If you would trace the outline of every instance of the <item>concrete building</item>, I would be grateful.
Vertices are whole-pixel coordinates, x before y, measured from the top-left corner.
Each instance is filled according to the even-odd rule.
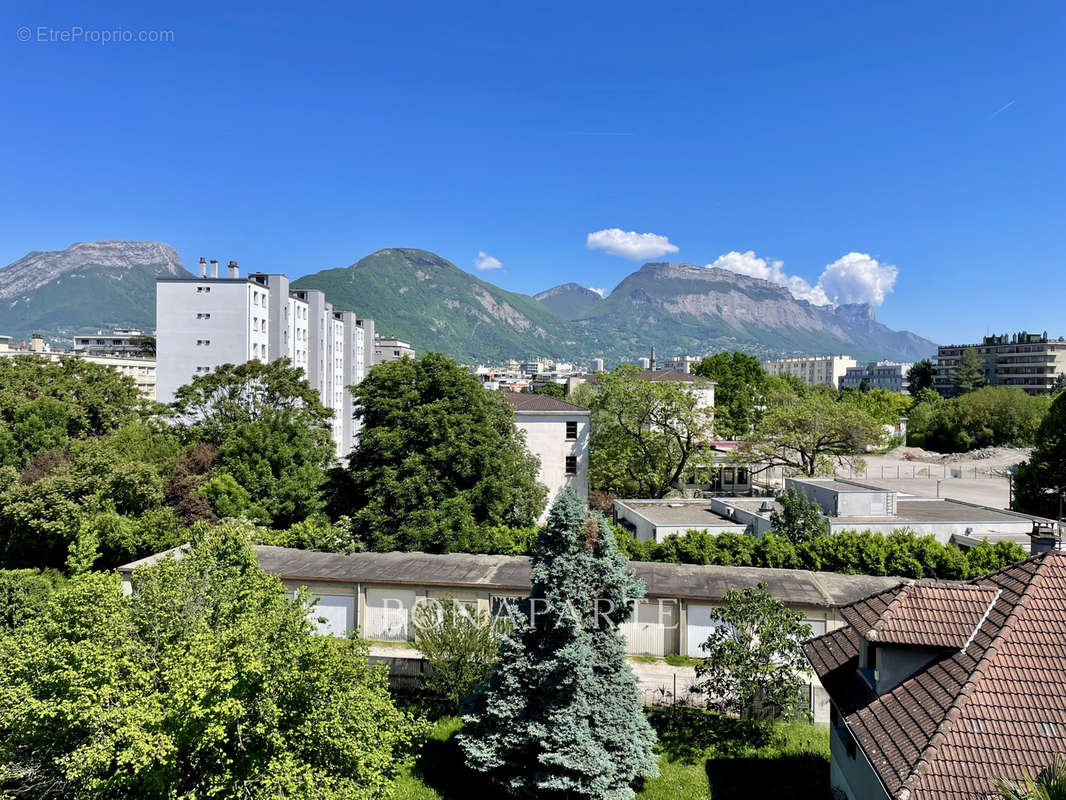
[[[939,346],[933,388],[942,394],[951,395],[954,391],[953,380],[963,352],[968,349],[974,349],[982,362],[985,384],[993,386],[1018,386],[1030,394],[1050,394],[1058,375],[1066,373],[1066,339],[1060,336],[1057,340],[1050,339],[1046,331],[1039,335],[1022,331],[1010,335],[1004,334],[984,337],[980,344]]]
[[[864,366],[846,367],[845,374],[839,379],[839,389],[851,387],[858,389],[863,388],[865,381],[865,388],[870,389],[878,388],[900,393],[908,393],[909,385],[907,374],[914,364],[907,362],[878,361],[868,363]]]
[[[357,432],[352,420],[353,406],[347,387],[361,382],[368,368],[373,339],[373,321],[361,319],[351,312],[336,312],[321,291],[308,289],[291,290],[287,276],[275,273],[254,273],[241,278],[237,262],[230,261],[225,277],[218,276],[218,261],[208,263],[201,259],[199,276],[190,278],[157,278],[157,400],[171,403],[177,389],[199,375],[207,374],[222,364],[239,364],[254,359],[268,361],[286,358],[302,370],[325,406],[333,411],[332,432],[338,458],[346,456],[354,445]]]
[[[854,367],[858,364],[853,357],[843,355],[776,359],[762,362],[763,369],[770,375],[792,375],[802,380],[809,385],[828,385],[836,389],[840,389],[840,381],[849,367]]]
[[[396,658],[413,660],[416,671],[422,655],[409,646],[415,640],[411,617],[419,604],[452,597],[475,611],[496,615],[530,593],[530,560],[526,557],[458,554],[439,555],[401,552],[340,554],[256,545],[256,555],[263,570],[279,576],[292,594],[304,587],[318,603],[309,614],[323,635],[349,636],[353,630],[371,641],[371,655],[392,643],[406,647],[385,649]],[[766,583],[772,596],[801,614],[816,636],[846,625],[838,609],[872,593],[900,586],[900,578],[851,575],[795,570],[637,562],[628,565],[646,585],[648,595],[636,606],[633,620],[621,626],[627,654],[663,657],[671,654],[702,655],[699,645],[709,637],[713,625],[711,613],[729,590]],[[817,722],[829,721],[828,697],[812,673],[809,677],[808,702]],[[176,549],[119,567],[125,593],[134,592],[136,568],[169,555],[180,558],[185,548]]]
[[[137,355],[128,351],[127,354],[108,354],[98,350],[92,354],[83,347],[82,351],[53,350],[40,334],[34,334],[29,344],[24,342],[13,346],[10,336],[0,335],[0,357],[32,356],[46,359],[57,363],[65,358],[76,358],[105,366],[131,378],[134,382],[138,391],[148,400],[156,400],[156,358],[145,355]]]
[[[524,432],[527,447],[540,461],[538,480],[548,487],[548,500],[541,520],[545,519],[552,504],[564,489],[571,488],[584,500],[588,497],[590,413],[587,409],[546,395],[501,391],[514,410],[516,426]]]
[[[908,496],[894,490],[836,478],[786,478],[786,489],[793,489],[820,507],[824,515],[827,534],[866,529],[886,536],[899,529],[908,529],[919,535],[932,535],[941,543],[953,543],[964,548],[974,547],[986,538],[989,542],[1011,541],[1029,549],[1057,526],[1053,520],[951,499]],[[760,536],[772,529],[771,514],[783,508],[773,498],[734,497],[716,497],[708,499],[615,500],[613,512],[616,521],[633,532],[638,539],[662,541],[669,535],[697,529],[714,534],[724,532],[745,533]]]
[[[673,370],[684,373],[690,373],[692,368],[699,363],[701,359],[690,355],[684,355],[670,359],[666,359],[656,364],[658,369],[669,370]]]
[[[382,337],[378,335],[374,340],[374,364],[406,358],[415,359],[416,353],[408,342],[392,337]]]
[[[145,334],[138,330],[130,329],[116,329],[109,332],[99,331],[94,335],[75,335],[73,350],[77,354],[94,355],[134,355],[143,354],[144,347],[138,340],[145,338]]]
[[[919,582],[892,587],[838,610],[848,624],[807,642],[803,649],[830,698],[830,780],[833,796],[854,800],[981,800],[997,795],[992,779],[1002,778],[1020,782],[1039,773],[1066,750],[1066,652],[1059,633],[1066,629],[1066,554],[1054,550],[967,583]]]
[[[596,358],[591,361],[590,371],[594,373],[597,372],[604,372],[604,358]]]

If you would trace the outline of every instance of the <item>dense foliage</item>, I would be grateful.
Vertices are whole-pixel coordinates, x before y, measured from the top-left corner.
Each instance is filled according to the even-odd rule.
[[[462,701],[471,695],[485,681],[496,662],[498,647],[495,622],[488,612],[473,610],[454,598],[446,597],[440,600],[419,603],[412,618],[416,645],[429,667],[422,675],[423,688],[436,698],[448,713],[457,712]]]
[[[766,374],[757,358],[745,353],[724,351],[704,358],[693,367],[692,373],[716,381],[714,430],[717,436],[738,438],[747,435],[755,425],[763,399]]]
[[[627,571],[625,559],[617,552],[611,530],[602,516],[589,510],[572,491],[567,490],[553,507],[534,551],[531,598],[522,602],[500,640],[500,660],[488,683],[470,700],[459,741],[468,765],[514,796],[564,800],[629,800],[637,779],[658,773],[652,750],[655,738],[642,709],[635,677],[624,660],[624,643],[617,627],[633,614],[629,601],[643,597],[644,587]]]
[[[913,363],[907,373],[908,392],[913,396],[917,396],[922,390],[932,389],[936,372],[936,368],[931,359],[925,358]]]
[[[803,622],[802,613],[787,608],[784,603],[771,597],[764,582],[755,587],[728,590],[722,604],[710,613],[711,634],[699,647],[704,655],[695,668],[697,679],[693,689],[707,696],[708,707],[751,721],[776,718],[791,719],[799,714],[807,681],[805,674],[809,666],[800,644],[811,636],[810,626]]]
[[[180,560],[167,559],[135,573],[133,597],[124,598],[116,575],[101,572],[77,576],[61,587],[34,623],[17,626],[0,637],[0,784],[8,797],[275,798],[378,798],[388,786],[400,757],[420,730],[415,722],[392,705],[382,671],[369,668],[362,643],[313,635],[305,598],[290,599],[278,578],[262,572],[241,528],[222,526],[208,530]]]
[[[679,486],[685,475],[695,468],[703,468],[699,455],[706,441],[711,438],[713,411],[701,405],[698,395],[685,385],[671,381],[650,381],[643,378],[640,369],[631,365],[623,365],[600,376],[594,387],[585,391],[579,399],[592,410],[589,480],[591,486],[623,496],[660,498]]]
[[[544,506],[547,489],[536,481],[539,465],[515,427],[513,409],[500,394],[486,391],[474,376],[451,359],[429,352],[416,361],[406,359],[380,364],[354,389],[361,426],[358,448],[351,454],[348,472],[336,474],[330,504],[333,515],[349,514],[358,537],[372,550],[414,550],[445,552],[465,550],[464,541],[480,539],[482,529],[502,525],[525,527],[535,522]]]
[[[1049,408],[1051,400],[1047,395],[1029,395],[1022,388],[997,386],[980,388],[947,400],[931,390],[920,392],[908,420],[909,444],[940,452],[960,452],[991,446],[1025,447],[1034,444],[1037,431]]]
[[[776,500],[781,507],[779,511],[775,508],[770,517],[771,528],[778,536],[782,536],[794,545],[801,544],[827,532],[828,522],[817,505],[795,490],[790,488]]]
[[[1066,508],[1066,419],[1066,392],[1060,392],[1055,398],[1048,413],[1041,423],[1035,437],[1034,452],[1028,461],[1020,465],[1014,479],[1013,507],[1017,510],[1052,518],[1059,518]]]
[[[1026,550],[1016,543],[1003,541],[992,544],[986,541],[971,549],[964,550],[952,544],[942,545],[932,535],[918,536],[907,530],[898,530],[887,536],[869,531],[847,531],[814,537],[795,545],[783,536],[771,533],[758,537],[748,534],[721,533],[716,535],[701,531],[669,536],[660,544],[652,540],[640,542],[624,529],[616,527],[615,532],[621,550],[633,560],[696,564],[818,570],[841,573],[959,580],[978,576],[1010,565],[1027,557]]]

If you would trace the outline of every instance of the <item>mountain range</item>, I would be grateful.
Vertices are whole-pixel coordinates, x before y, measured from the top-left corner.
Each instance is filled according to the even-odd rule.
[[[936,344],[915,334],[892,330],[877,321],[869,305],[815,306],[795,298],[782,286],[725,270],[674,263],[648,263],[628,276],[605,297],[574,282],[554,287],[532,296],[508,291],[463,270],[434,253],[409,247],[381,249],[345,268],[329,269],[299,278],[293,287],[322,289],[335,307],[375,318],[379,332],[409,340],[417,351],[437,350],[469,363],[539,355],[572,361],[602,356],[609,363],[638,358],[655,347],[660,357],[738,349],[760,356],[847,353],[861,360],[888,358],[909,361],[936,353]],[[172,247],[156,242],[77,243],[62,251],[32,252],[0,270],[0,332],[19,337],[37,331],[53,336],[118,327],[154,328],[154,283],[157,276],[189,276]]]

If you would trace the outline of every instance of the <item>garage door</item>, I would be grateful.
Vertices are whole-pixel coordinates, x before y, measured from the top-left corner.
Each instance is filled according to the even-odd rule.
[[[415,595],[414,590],[385,589],[368,587],[366,594],[366,610],[363,634],[367,639],[386,641],[407,641],[411,639],[410,616],[414,605]]]
[[[327,595],[315,594],[311,596],[318,602],[309,610],[309,616],[320,634],[347,637],[356,626],[355,615],[355,597],[351,595]]]
[[[711,614],[716,607],[710,604],[694,604],[690,603],[687,607],[687,656],[701,658],[707,654],[699,648],[706,641],[713,630],[721,624],[718,620],[712,621]]]
[[[677,620],[677,606],[676,601],[645,600],[640,602],[635,611],[634,619],[621,625],[620,629],[626,641],[626,653],[652,655],[662,657],[671,652],[676,652]]]

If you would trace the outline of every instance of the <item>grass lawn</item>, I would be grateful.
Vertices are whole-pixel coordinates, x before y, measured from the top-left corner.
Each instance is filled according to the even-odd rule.
[[[801,722],[777,725],[772,732],[756,741],[747,740],[737,722],[690,709],[679,709],[675,717],[666,709],[648,712],[659,734],[659,777],[647,781],[637,796],[643,800],[697,800],[765,797],[777,800],[828,800],[828,730]],[[495,794],[463,768],[461,755],[453,739],[462,724],[456,717],[446,717],[437,722],[418,759],[406,765],[396,782],[394,800],[458,800],[472,797],[491,798]]]

